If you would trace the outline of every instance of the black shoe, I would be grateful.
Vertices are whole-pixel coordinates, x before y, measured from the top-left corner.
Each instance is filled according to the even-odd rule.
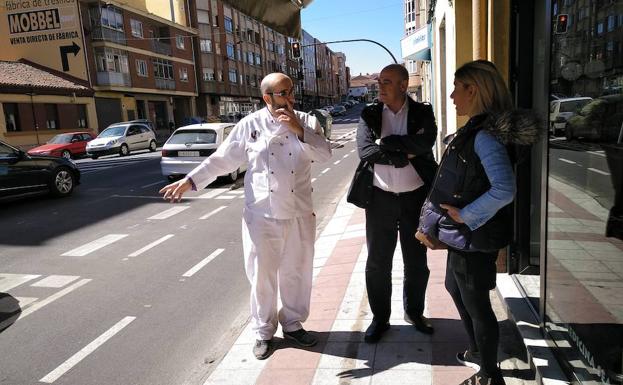
[[[405,312],[404,320],[408,323],[414,325],[417,330],[425,334],[434,334],[434,329],[429,319],[423,316],[423,315],[412,318]]]
[[[459,363],[465,366],[472,368],[476,370],[480,370],[480,354],[477,352],[473,352],[469,350],[464,351],[466,352],[461,352],[456,354],[456,358]]]
[[[364,341],[368,343],[377,343],[385,332],[391,328],[389,322],[381,323],[376,320],[372,320],[371,324],[370,324],[365,333]]]
[[[292,332],[283,332],[284,338],[293,340],[299,345],[305,347],[310,347],[316,345],[317,339],[310,334],[302,328]]]
[[[490,376],[479,371],[475,374],[461,382],[459,385],[506,385],[505,380],[499,372],[495,377],[490,377]]]
[[[270,354],[270,350],[271,340],[256,340],[255,344],[253,348],[253,353],[256,359],[261,360],[263,360],[267,358]]]

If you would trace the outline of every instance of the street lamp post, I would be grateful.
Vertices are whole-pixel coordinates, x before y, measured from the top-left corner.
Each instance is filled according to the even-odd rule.
[[[32,88],[30,93],[25,93],[30,96],[31,104],[31,108],[33,121],[36,138],[37,145],[40,145],[39,135],[38,134],[38,123],[37,123],[35,111],[34,106],[34,97],[36,94]]]

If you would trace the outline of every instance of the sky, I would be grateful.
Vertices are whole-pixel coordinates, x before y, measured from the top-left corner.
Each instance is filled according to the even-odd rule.
[[[401,56],[400,41],[404,34],[403,8],[404,0],[313,0],[301,13],[303,29],[322,42],[351,39],[367,39],[376,41],[388,48],[399,62],[402,62]],[[328,44],[329,48],[335,52],[344,52],[346,56],[346,65],[350,67],[351,77],[361,74],[379,72],[386,65],[393,63],[391,56],[382,48],[370,42],[350,42],[344,43]]]

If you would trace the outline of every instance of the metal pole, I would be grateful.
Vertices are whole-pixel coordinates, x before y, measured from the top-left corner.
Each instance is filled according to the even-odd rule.
[[[314,44],[314,68],[315,72],[316,90],[316,106],[314,107],[318,108],[320,107],[319,84],[318,73],[319,75],[318,66],[318,62],[316,46],[318,44]]]
[[[34,106],[34,90],[33,88],[29,94],[31,99],[31,106],[33,121],[36,138],[37,145],[40,145],[40,142],[38,132],[38,123],[37,123],[35,111]]]
[[[301,48],[312,46],[315,46],[321,44],[343,43],[346,42],[370,42],[377,45],[381,47],[391,56],[393,60],[396,65],[398,63],[396,59],[389,49],[387,48],[383,45],[373,40],[365,39],[347,39],[349,40],[327,41],[329,42],[315,43],[306,45],[302,45]]]

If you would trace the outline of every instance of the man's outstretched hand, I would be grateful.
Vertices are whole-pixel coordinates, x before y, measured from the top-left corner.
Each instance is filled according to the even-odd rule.
[[[169,200],[173,203],[180,202],[184,193],[192,188],[192,184],[188,178],[184,178],[178,181],[167,185],[160,190],[159,191],[160,194],[164,194],[162,199]]]

